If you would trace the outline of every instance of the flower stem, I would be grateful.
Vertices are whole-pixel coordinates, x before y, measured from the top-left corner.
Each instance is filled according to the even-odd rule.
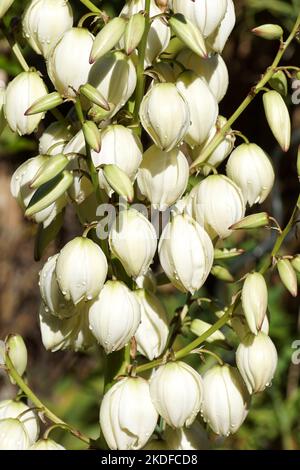
[[[196,171],[199,164],[205,162],[222,141],[232,125],[239,117],[262,89],[263,89],[275,72],[282,57],[298,31],[300,24],[300,13],[288,38],[285,42],[281,42],[276,56],[271,66],[266,71],[259,82],[250,91],[248,95],[222,128],[218,132],[204,151],[192,164],[190,168],[192,173]]]
[[[80,0],[81,3],[86,6],[86,8],[92,12],[93,13],[100,14],[101,12],[102,11],[89,0]]]
[[[139,54],[138,56],[137,73],[137,82],[135,98],[134,118],[134,122],[137,124],[139,120],[139,111],[140,107],[144,94],[145,88],[145,84],[144,65],[148,34],[151,26],[150,19],[150,0],[146,0],[145,5],[145,28],[143,36],[138,50]]]
[[[50,410],[46,407],[43,403],[35,394],[25,382],[16,370],[9,356],[8,350],[6,351],[5,358],[5,364],[7,372],[14,380],[19,387],[26,395],[31,402],[54,423],[69,430],[70,433],[85,443],[85,444],[90,445],[90,439],[79,431],[68,424],[58,417]]]

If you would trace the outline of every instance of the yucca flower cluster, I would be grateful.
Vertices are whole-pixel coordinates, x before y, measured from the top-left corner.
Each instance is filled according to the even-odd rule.
[[[205,426],[222,437],[236,432],[248,415],[252,395],[261,392],[272,383],[277,364],[277,351],[269,335],[267,269],[247,273],[240,282],[231,303],[215,315],[236,334],[238,346],[229,364],[214,352],[214,344],[226,343],[226,334],[201,319],[201,289],[211,273],[221,280],[231,280],[231,274],[221,263],[242,253],[238,248],[226,250],[223,243],[236,230],[270,226],[272,220],[264,211],[246,216],[247,209],[266,200],[273,187],[275,176],[270,156],[254,142],[235,143],[240,133],[231,129],[232,122],[219,115],[219,105],[229,86],[228,71],[221,54],[235,24],[235,9],[233,0],[128,0],[118,17],[110,18],[102,11],[94,12],[95,22],[89,23],[85,17],[75,26],[71,2],[64,0],[33,0],[28,2],[22,20],[24,37],[35,52],[45,59],[48,79],[32,68],[25,70],[12,80],[0,95],[1,121],[22,136],[38,131],[40,154],[25,161],[13,174],[10,191],[28,218],[38,225],[37,258],[41,257],[48,243],[55,238],[62,225],[66,205],[72,205],[82,225],[82,232],[46,261],[40,273],[41,304],[39,314],[42,341],[46,349],[53,352],[60,350],[88,351],[98,343],[105,353],[107,362],[120,351],[124,351],[118,374],[108,383],[100,407],[101,434],[110,449],[201,449],[210,447]],[[63,449],[47,436],[39,440],[37,413],[19,400],[0,402],[0,449]],[[282,94],[271,88],[263,94],[266,117],[274,136],[285,151],[289,148],[291,133],[290,119]],[[187,300],[179,316],[180,323],[174,335],[174,321],[167,314],[159,288],[161,278],[186,296]],[[276,264],[282,281],[293,295],[297,295],[296,271],[299,267],[299,256],[275,257],[272,264]],[[2,348],[3,362],[17,370],[17,380],[24,372],[24,345],[9,345],[9,338]],[[198,350],[193,343],[178,351],[173,350],[174,340],[186,328],[213,350]],[[185,360],[188,353],[214,354],[218,365],[192,367]],[[108,226],[107,237],[99,236],[107,219],[98,212],[102,205],[112,208],[114,216]],[[268,39],[278,39],[277,26],[257,28],[256,33]],[[51,112],[59,118],[43,130],[44,113]],[[200,303],[199,318],[189,321],[189,307]],[[162,227],[157,227],[149,215],[154,212],[166,218]],[[13,1],[3,1],[0,11],[2,17]],[[216,170],[227,159],[223,174]]]

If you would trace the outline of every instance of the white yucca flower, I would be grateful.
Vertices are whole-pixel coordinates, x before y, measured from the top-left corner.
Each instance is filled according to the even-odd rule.
[[[30,446],[30,441],[24,425],[18,419],[9,418],[5,419],[0,419],[0,450],[27,450]]]
[[[23,425],[28,436],[29,442],[31,444],[35,442],[38,437],[40,429],[39,420],[35,412],[28,406],[24,403],[20,401],[12,400],[4,400],[0,402],[0,420],[14,418],[19,420]],[[1,435],[0,440],[1,442]]]
[[[117,281],[107,281],[96,300],[92,304],[89,309],[89,323],[91,332],[104,349],[107,354],[122,349],[130,340],[136,332],[141,320],[141,310],[140,305],[134,294],[123,282]]]
[[[58,154],[63,153],[64,147],[66,146],[67,142],[71,140],[72,136],[70,129],[60,122],[56,121],[49,125],[42,134],[39,140],[39,151],[40,155],[54,155]]]
[[[182,196],[186,189],[189,176],[189,167],[188,162],[184,154],[178,149],[174,149],[168,152],[163,151],[154,145],[144,153],[142,162],[138,172],[137,180],[140,191],[152,204],[156,208],[161,211],[165,210],[176,202]]]
[[[30,116],[26,116],[25,113],[34,102],[40,98],[46,96],[48,92],[43,80],[37,72],[27,71],[19,74],[9,83],[6,90],[4,108],[4,113],[7,121],[12,131],[16,132],[20,135],[24,135],[31,134],[37,127],[44,115],[43,113],[34,114]]]
[[[155,428],[158,418],[158,414],[153,405],[150,395],[148,382],[144,379],[139,377],[126,377],[114,384],[104,396],[100,410],[100,425],[105,439],[110,449],[115,450],[137,450],[142,448],[150,438]]]
[[[72,27],[73,23],[73,14],[71,6],[68,1],[56,0],[32,0],[25,10],[22,23],[24,36],[36,53],[41,54],[46,58],[48,57],[51,51],[63,33]]]
[[[174,428],[180,428],[185,425],[190,426],[195,419],[200,409],[203,397],[203,386],[201,376],[189,365],[180,361],[168,363],[159,367],[154,373],[151,378],[150,385],[150,390],[151,398],[158,412],[169,425]]]
[[[226,43],[235,25],[236,19],[235,8],[233,0],[227,0],[227,7],[225,15],[219,26],[208,38],[208,42],[211,48],[215,51],[222,53]]]
[[[243,285],[242,292],[242,305],[245,317],[248,325],[251,332],[256,335],[261,329],[266,315],[268,303],[268,292],[266,283],[263,275],[257,272],[255,272],[247,275]]]
[[[213,253],[213,245],[208,235],[202,227],[188,215],[182,215],[178,214],[167,224],[161,236],[158,249],[159,253],[160,262],[164,271],[173,284],[181,291],[194,293],[196,290],[200,289],[206,280],[212,267],[214,254]]]

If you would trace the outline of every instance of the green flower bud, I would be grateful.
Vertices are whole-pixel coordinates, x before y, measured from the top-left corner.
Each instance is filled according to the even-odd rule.
[[[114,191],[121,196],[125,198],[128,202],[132,202],[134,198],[134,190],[133,185],[128,175],[120,168],[116,165],[112,164],[108,164],[103,167],[103,172],[104,176],[108,183]]]
[[[292,296],[296,297],[297,295],[298,290],[297,283],[297,277],[293,267],[291,263],[288,259],[280,259],[277,264],[277,267],[280,278],[283,284],[291,294]]]
[[[238,222],[234,224],[230,227],[232,230],[249,229],[254,229],[262,227],[265,227],[269,225],[269,217],[267,213],[266,212],[262,212],[260,213],[252,214],[248,216],[245,217]]]
[[[124,37],[124,49],[127,55],[130,55],[139,44],[143,36],[145,28],[145,19],[144,14],[139,13],[132,15],[129,20],[126,27]]]
[[[50,180],[58,175],[65,169],[69,162],[68,158],[64,154],[59,154],[49,157],[45,162],[40,168],[33,179],[30,185],[31,188],[36,189],[45,183],[49,182]]]
[[[201,336],[212,327],[212,324],[211,324],[199,319],[194,319],[191,324],[190,328],[193,334],[194,334],[199,337]],[[219,330],[217,330],[205,340],[207,343],[211,343],[217,341],[223,341],[226,339],[224,334]]]
[[[299,253],[295,258],[294,257],[292,261],[291,262],[291,263],[294,269],[299,273],[300,273],[300,257]]]
[[[287,78],[285,74],[282,70],[277,70],[273,75],[269,81],[270,86],[276,91],[281,94],[281,95],[286,96],[288,91],[288,87]]]
[[[169,24],[175,35],[188,47],[199,56],[206,59],[208,55],[207,52],[204,37],[198,28],[188,19],[184,15],[180,14],[176,14],[169,19]]]
[[[96,88],[89,84],[84,84],[86,85],[81,86],[79,90],[81,94],[89,100],[94,104],[102,108],[107,111],[110,111],[110,107],[107,101],[102,95],[99,90],[96,89]]]
[[[226,249],[215,249],[214,252],[214,259],[217,260],[224,259],[228,259],[236,257],[241,255],[245,252],[244,251],[243,249],[238,249],[234,248],[232,249],[228,249],[224,248]]]
[[[115,17],[106,24],[100,31],[97,35],[93,44],[90,56],[90,63],[93,64],[97,60],[113,49],[118,42],[124,34],[127,22],[124,18],[119,17]]]
[[[276,91],[270,91],[263,94],[263,101],[265,113],[269,126],[275,138],[281,147],[284,152],[288,151],[290,146],[291,134],[291,123],[289,113],[286,105],[281,95]]]
[[[23,339],[20,335],[9,335],[5,342],[5,347],[7,355],[8,354],[11,361],[14,367],[17,371],[20,376],[22,376],[26,370],[27,364],[27,349]],[[15,383],[13,379],[11,378],[12,383]]]
[[[86,141],[91,148],[93,150],[98,153],[100,152],[101,146],[101,135],[99,130],[96,124],[92,121],[85,121],[82,126],[82,128],[84,135]]]
[[[211,270],[211,274],[217,278],[218,279],[225,282],[234,282],[234,278],[229,271],[229,270],[224,267],[219,265],[214,265]]]
[[[54,92],[40,98],[33,103],[25,112],[25,116],[28,116],[36,114],[45,112],[54,108],[58,106],[63,103],[63,99],[59,93],[58,92]]]
[[[267,40],[276,40],[280,39],[283,35],[283,30],[279,25],[275,24],[265,24],[258,27],[252,29],[252,31],[255,35]]]

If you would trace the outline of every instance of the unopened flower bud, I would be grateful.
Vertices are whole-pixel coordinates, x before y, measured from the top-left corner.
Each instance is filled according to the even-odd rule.
[[[214,265],[211,270],[211,274],[218,279],[225,282],[234,282],[234,278],[228,269],[222,266],[218,265]]]
[[[228,365],[216,365],[207,371],[203,378],[203,387],[204,391],[203,400],[201,411],[203,418],[216,434],[224,436],[229,436],[237,431],[244,421],[249,411],[250,397],[240,374],[237,369]]]
[[[227,91],[229,82],[229,77],[227,67],[221,55],[215,54],[208,58],[202,59],[189,49],[183,49],[175,59],[182,64],[187,70],[191,70],[206,82],[218,103],[223,99]]]
[[[66,156],[62,154],[58,154],[53,156],[52,156],[47,160],[45,162],[40,168],[33,179],[30,185],[31,188],[35,189],[46,183],[61,173],[65,169],[69,162]]]
[[[213,325],[202,320],[198,319],[194,319],[191,324],[190,328],[192,333],[199,337],[201,336],[213,326]],[[205,340],[206,342],[211,343],[215,342],[216,341],[223,341],[226,339],[224,334],[219,330],[217,330]]]
[[[271,163],[265,152],[257,145],[244,143],[244,144],[238,146],[231,154],[226,167],[227,176],[237,184],[241,189],[245,200],[249,203],[250,207],[256,203],[262,203],[267,197],[272,189],[274,183],[275,177],[274,171]]]
[[[158,249],[160,261],[163,269],[170,280],[178,289],[184,292],[190,292],[193,294],[196,290],[200,289],[206,280],[212,267],[214,254],[213,245],[206,231],[195,221],[190,216],[178,214],[167,224],[161,236]]]
[[[105,281],[107,273],[107,263],[105,255],[99,246],[90,239],[82,237],[76,237],[64,246],[57,259],[56,270],[57,280],[63,295],[68,300],[72,300],[75,305],[82,300],[91,300],[97,297]]]
[[[298,290],[296,273],[291,263],[288,259],[280,259],[277,264],[277,267],[280,278],[283,284],[286,288],[291,294],[292,296],[297,297]]]
[[[231,229],[235,230],[246,229],[254,229],[268,226],[270,221],[268,215],[265,211],[260,213],[256,213],[245,217],[238,222],[232,225]]]
[[[286,96],[288,92],[288,84],[286,74],[281,70],[277,70],[272,76],[270,80],[269,81],[270,86],[276,91],[281,94],[281,95]]]
[[[93,150],[98,153],[100,153],[99,152],[101,148],[101,135],[99,130],[96,124],[92,121],[85,121],[82,126],[83,133],[86,141],[91,148]]]
[[[30,447],[30,443],[28,435],[23,424],[17,419],[8,418],[6,419],[0,419],[0,450],[26,450]]]
[[[54,450],[52,451],[66,450],[65,448],[56,442],[49,438],[45,439],[41,439],[36,442],[31,446],[29,450],[35,450],[40,451],[44,450],[49,451]]]
[[[297,273],[300,273],[300,255],[296,255],[292,260],[291,263],[293,267]]]
[[[25,212],[25,217],[30,217],[46,209],[61,198],[65,193],[71,185],[73,181],[73,175],[68,171],[65,170],[37,189],[30,200]]]
[[[221,22],[219,26],[208,38],[208,43],[211,48],[218,53],[222,53],[226,43],[234,27],[236,19],[234,3],[233,0],[227,0],[227,7],[225,15]]]
[[[284,152],[288,151],[290,146],[291,134],[291,123],[289,114],[288,109],[281,95],[277,91],[273,90],[264,93],[263,97],[263,101],[265,113],[269,126],[275,138]]]
[[[119,51],[113,51],[100,58],[95,62],[90,71],[88,81],[91,85],[99,91],[109,105],[111,111],[105,111],[104,115],[106,119],[110,118],[116,114],[126,103],[132,95],[136,87],[137,76],[135,67],[132,59],[125,54]],[[103,115],[103,109],[99,108],[98,109]]]
[[[127,23],[124,18],[119,17],[115,17],[108,22],[99,32],[96,37],[90,54],[90,63],[93,63],[101,57],[110,51],[119,41],[124,34]]]
[[[141,311],[139,303],[134,295],[125,284],[119,281],[107,281],[96,300],[92,304],[89,309],[89,323],[91,331],[97,340],[102,346],[107,354],[122,349],[130,340],[135,334],[141,320]]]
[[[81,86],[79,90],[82,95],[94,104],[106,110],[106,111],[110,111],[110,109],[109,105],[106,100],[102,95],[96,88],[91,85],[87,83],[87,84]]]
[[[15,0],[1,0],[0,11],[0,18],[2,18],[6,13],[14,1]]]
[[[226,248],[224,249],[215,248],[214,253],[214,258],[215,260],[228,259],[234,258],[238,256],[241,256],[244,252],[244,250],[235,248],[229,249]]]
[[[222,175],[210,175],[193,188],[188,198],[188,210],[198,223],[203,226],[212,238],[217,237],[224,238],[229,237],[232,231],[230,227],[244,216],[245,212],[245,205],[241,190],[232,180]]]
[[[268,386],[271,384],[277,365],[278,358],[276,349],[272,341],[269,336],[262,332],[260,332],[256,335],[250,333],[244,337],[236,352],[236,363],[250,394],[261,392]]]
[[[100,410],[100,425],[105,439],[110,449],[115,450],[137,450],[142,448],[149,439],[155,428],[158,418],[158,414],[153,405],[150,395],[148,382],[144,379],[139,377],[128,377],[119,381],[114,385],[110,389],[104,396]]]
[[[218,114],[218,105],[216,100],[205,81],[200,78],[192,71],[186,71],[181,74],[177,80],[177,87],[185,99],[188,104],[190,115],[190,125],[183,139],[191,146],[203,144],[208,137],[210,131],[216,122]]]
[[[228,156],[234,148],[235,138],[234,134],[232,133],[230,129],[222,141],[215,150],[211,153],[209,157],[206,161],[207,165],[201,163],[201,158],[206,149],[210,144],[213,138],[217,136],[219,129],[223,127],[227,123],[227,119],[219,115],[218,117],[216,125],[211,128],[207,139],[201,146],[197,146],[193,149],[192,156],[193,160],[197,160],[199,164],[199,171],[206,176],[210,174],[213,168],[217,168]]]
[[[5,343],[7,353],[14,367],[17,371],[20,376],[22,376],[26,370],[27,366],[27,349],[22,336],[16,334],[14,335],[9,335]],[[13,380],[12,378],[12,382],[14,382]]]
[[[192,1],[182,0],[173,0],[171,2],[174,13],[181,13],[193,23],[202,33],[206,37],[210,35],[220,24],[225,15],[227,6],[227,0],[196,0]]]
[[[162,354],[165,348],[167,342],[169,331],[166,311],[164,306],[156,296],[149,292],[143,289],[135,291],[135,295],[141,307],[141,322],[135,334],[135,338],[137,343],[137,350],[151,361]]]
[[[74,98],[81,85],[87,83],[91,65],[89,62],[89,55],[93,44],[94,38],[92,34],[87,29],[81,28],[72,28],[64,33],[51,53],[47,62],[48,73],[51,80],[56,89],[62,96]]]
[[[267,311],[268,301],[268,295],[267,286],[264,278],[262,274],[256,272],[248,274],[244,282],[242,290],[242,305],[243,309],[250,331],[256,336],[261,329]]]
[[[137,182],[141,192],[152,204],[156,208],[163,211],[175,203],[182,196],[186,189],[189,176],[189,167],[188,162],[184,154],[178,149],[174,149],[168,152],[163,151],[154,145],[144,153],[142,162],[138,171]]]
[[[170,18],[169,21],[171,28],[177,37],[188,47],[199,56],[203,58],[207,58],[207,52],[204,38],[200,30],[187,18],[181,14],[176,14]]]
[[[150,28],[148,34],[145,55],[145,67],[149,67],[155,60],[167,47],[169,43],[171,35],[170,29],[166,21],[159,17],[161,10],[156,4],[154,0],[150,0]],[[130,21],[133,16],[145,10],[145,0],[133,0],[135,1],[126,2],[119,16],[126,18]],[[120,46],[125,48],[125,42],[123,37],[120,42]],[[136,37],[137,39],[140,33],[137,32]]]
[[[125,30],[124,39],[124,48],[127,55],[130,55],[139,44],[143,36],[145,28],[145,17],[142,13],[137,13],[132,15],[128,22]]]
[[[28,436],[29,442],[31,444],[35,442],[38,437],[40,429],[39,425],[39,421],[38,417],[34,411],[28,406],[21,401],[9,400],[0,401],[0,420],[13,418],[14,419],[18,419],[23,425]]]
[[[128,275],[132,276],[136,278],[143,275],[147,272],[155,254],[157,245],[157,239],[155,230],[152,224],[146,218],[143,214],[134,209],[128,209],[120,212],[113,225],[110,232],[109,239],[110,248],[112,252],[121,262]]]
[[[41,136],[39,140],[39,151],[40,155],[54,155],[58,154],[63,153],[64,146],[66,145],[68,141],[72,138],[72,134],[69,128],[59,122],[54,122],[48,126],[45,130]]]
[[[47,59],[51,51],[63,33],[71,28],[73,24],[73,15],[71,6],[68,1],[54,0],[32,0],[25,10],[22,23],[24,36],[36,53],[44,55]]]
[[[63,99],[58,92],[53,92],[35,101],[25,113],[25,116],[30,116],[36,114],[43,113],[56,107],[63,103]]]
[[[25,113],[36,100],[47,95],[47,89],[42,79],[37,72],[27,71],[29,72],[23,72],[16,76],[7,86],[4,107],[4,113],[11,130],[21,135],[31,134],[37,127],[39,123],[44,116],[43,113],[36,114],[31,116],[26,116]]]
[[[184,137],[190,126],[190,114],[188,104],[174,83],[158,83],[151,87],[143,99],[140,110],[140,118],[143,126],[158,147],[163,150],[168,151],[172,150]]]
[[[60,289],[57,281],[55,269],[56,269],[56,265],[59,254],[56,254],[48,259],[44,265],[40,273],[39,284],[41,296],[44,302],[47,309],[54,315],[60,318],[67,318],[72,316],[76,314],[76,310],[71,302],[67,302]]]
[[[107,164],[109,165],[104,165],[103,170],[103,174],[107,182],[112,189],[120,196],[125,198],[128,202],[132,202],[134,198],[134,190],[133,185],[128,175],[121,169],[117,165],[111,164]]]
[[[151,398],[158,412],[169,425],[174,428],[180,428],[185,425],[188,426],[192,424],[196,417],[200,409],[203,396],[203,388],[202,379],[199,373],[189,365],[180,361],[168,363],[159,367],[152,376],[150,383],[150,390]]]
[[[262,39],[272,40],[276,40],[280,39],[283,35],[283,30],[279,25],[275,24],[266,24],[262,25],[252,29],[252,31],[255,35],[264,38]]]
[[[133,182],[135,178],[138,168],[142,160],[142,153],[143,149],[140,139],[136,136],[132,130],[121,125],[116,124],[114,125],[110,125],[101,131],[101,149],[99,153],[92,153],[93,162],[96,168],[97,168],[103,165],[110,165],[110,164],[118,166],[129,178]],[[113,191],[107,182],[104,176],[101,167],[98,173],[99,183],[100,187],[104,189],[110,197]]]

